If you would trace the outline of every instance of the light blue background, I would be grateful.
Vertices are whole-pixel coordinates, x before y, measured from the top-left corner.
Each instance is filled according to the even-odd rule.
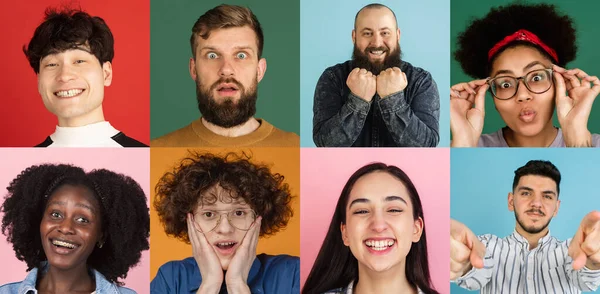
[[[592,148],[587,149],[547,148],[520,148],[516,149],[500,148],[476,148],[464,149],[452,148],[451,153],[451,217],[465,224],[477,235],[489,233],[502,237],[512,234],[516,224],[514,213],[508,210],[508,194],[512,189],[512,184],[515,170],[524,165],[530,160],[538,159],[551,161],[561,172],[561,179],[559,199],[561,203],[557,216],[553,218],[550,224],[550,233],[561,241],[573,237],[581,221],[586,214],[594,210],[600,210],[600,192],[599,188],[600,170],[600,151]],[[452,284],[451,293],[474,293]]]
[[[301,147],[315,147],[312,137],[313,102],[315,87],[320,76],[326,68],[351,59],[353,47],[351,33],[354,26],[354,18],[357,12],[364,6],[374,2],[363,0],[302,0],[300,17],[301,25],[300,33],[301,39],[300,53],[301,59],[300,109]],[[449,147],[449,98],[450,72],[450,4],[448,0],[431,0],[413,1],[409,0],[393,1],[386,0],[378,2],[391,8],[396,15],[401,33],[400,43],[403,53],[403,59],[415,66],[423,68],[431,73],[440,93],[440,140],[439,147]]]

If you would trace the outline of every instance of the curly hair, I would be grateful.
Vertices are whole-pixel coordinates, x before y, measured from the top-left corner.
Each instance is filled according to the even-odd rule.
[[[104,242],[102,248],[95,247],[87,260],[87,264],[104,275],[106,279],[119,285],[124,284],[117,280],[126,277],[128,270],[139,262],[142,250],[149,250],[149,212],[146,195],[137,182],[128,176],[103,169],[99,169],[86,173],[82,168],[65,164],[43,164],[29,167],[20,173],[7,187],[8,193],[1,208],[4,215],[2,219],[2,233],[7,236],[7,241],[12,243],[17,259],[26,262],[29,271],[47,260],[40,235],[40,224],[49,198],[57,189],[65,185],[81,186],[90,190],[99,201],[102,222],[101,226]]]
[[[455,59],[460,63],[463,70],[466,74],[476,78],[484,78],[489,75],[494,61],[504,50],[518,46],[528,46],[534,48],[558,65],[563,67],[569,62],[575,59],[577,51],[576,38],[576,33],[572,19],[568,16],[559,14],[555,6],[547,4],[526,5],[516,3],[509,5],[492,8],[486,16],[480,19],[473,20],[467,29],[458,36],[457,50],[454,54]],[[524,41],[515,41],[502,48],[488,61],[488,52],[493,46],[506,37],[521,29],[525,29],[535,34],[547,45],[556,51],[558,58],[558,62],[537,45]]]
[[[99,17],[92,17],[87,13],[80,10],[69,9],[65,9],[61,11],[50,8],[45,11],[45,17],[44,22],[37,27],[32,38],[27,47],[23,46],[23,51],[36,74],[39,73],[41,59],[48,55],[58,53],[84,45],[89,46],[90,51],[99,61],[101,65],[107,62],[112,62],[114,55],[114,39],[112,33],[103,19]]]
[[[244,153],[240,155],[229,153],[222,157],[211,154],[203,154],[191,151],[189,156],[185,158],[170,172],[165,173],[161,178],[155,188],[156,195],[154,201],[154,206],[164,227],[166,233],[187,243],[190,243],[187,231],[186,214],[192,212],[200,204],[213,204],[218,200],[218,196],[212,193],[207,193],[218,184],[235,199],[242,198],[262,218],[260,236],[268,236],[276,233],[287,226],[288,221],[293,215],[291,204],[292,197],[288,183],[284,183],[284,176],[278,173],[272,174],[268,166],[250,162],[250,156]]]

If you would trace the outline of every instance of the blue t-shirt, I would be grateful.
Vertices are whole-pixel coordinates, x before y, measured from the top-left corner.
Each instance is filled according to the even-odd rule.
[[[268,294],[272,293],[281,294],[298,294],[300,291],[300,285],[299,268],[300,262],[299,258],[287,255],[278,255],[274,256],[263,254],[259,254],[256,258],[253,263],[248,276],[248,285],[252,294],[263,293]],[[200,286],[202,279],[198,265],[192,256],[183,260],[168,262],[160,267],[158,273],[152,281],[150,287],[152,293],[160,294],[181,293],[196,293]],[[219,293],[227,293],[226,286],[224,282]]]

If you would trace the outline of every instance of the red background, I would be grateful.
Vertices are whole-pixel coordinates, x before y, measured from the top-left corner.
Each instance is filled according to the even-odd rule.
[[[91,15],[103,18],[111,30],[115,40],[115,56],[112,63],[113,71],[113,78],[111,86],[105,88],[103,107],[105,118],[117,129],[137,140],[149,145],[150,51],[149,47],[150,23],[149,0],[136,0],[120,1],[114,0],[86,1],[28,0],[26,1],[5,1],[0,10],[0,58],[1,62],[0,79],[0,102],[0,147],[28,147],[41,143],[49,135],[53,133],[57,124],[57,118],[47,111],[37,90],[37,77],[22,51],[22,46],[28,44],[37,26],[43,22],[45,8],[50,7],[63,7],[80,8]]]

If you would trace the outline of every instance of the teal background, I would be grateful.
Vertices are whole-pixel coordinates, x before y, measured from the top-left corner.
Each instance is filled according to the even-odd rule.
[[[189,75],[188,65],[191,52],[189,41],[192,27],[199,17],[210,9],[222,4],[222,1],[210,0],[195,1],[191,0],[183,1],[151,0],[150,14],[151,84],[151,138],[155,138],[185,126],[201,116],[197,106],[195,88],[195,83]],[[299,0],[278,1],[274,0],[233,0],[226,3],[249,7],[257,17],[262,26],[264,37],[263,57],[267,59],[267,68],[264,78],[258,85],[257,118],[263,118],[278,128],[299,134],[299,77],[300,19]]]
[[[565,240],[574,236],[584,216],[594,210],[600,210],[600,194],[598,190],[598,174],[600,174],[600,152],[594,148],[580,149],[548,148],[452,148],[451,153],[451,193],[450,216],[466,225],[477,235],[490,233],[502,238],[513,233],[516,223],[514,213],[508,210],[508,194],[511,190],[515,170],[524,165],[530,160],[549,160],[558,168],[562,175],[559,199],[561,203],[557,216],[553,218],[549,226],[551,234],[560,240]],[[451,293],[475,293],[463,289],[452,283]]]
[[[326,68],[351,59],[353,47],[351,36],[355,15],[363,6],[374,2],[370,0],[302,0],[300,4],[301,18],[301,42],[300,46],[301,65],[300,74],[301,143],[301,147],[315,147],[312,137],[313,104],[315,87],[320,76]],[[384,0],[378,2],[391,8],[396,15],[401,34],[400,43],[403,53],[403,58],[414,66],[423,68],[431,73],[437,85],[440,95],[440,115],[439,122],[440,142],[438,146],[445,147],[449,146],[449,79],[450,73],[449,62],[450,54],[448,26],[450,22],[450,0],[424,0],[420,1],[398,0],[394,1]]]
[[[521,3],[542,3],[555,4],[560,12],[568,15],[573,19],[577,35],[578,54],[575,60],[567,64],[567,68],[579,68],[589,75],[600,75],[600,62],[597,51],[600,46],[600,40],[598,36],[598,16],[596,12],[600,10],[600,1],[544,0],[528,0]],[[485,1],[467,0],[452,0],[451,5],[451,51],[453,55],[457,48],[456,44],[458,34],[465,30],[473,19],[485,16],[492,7],[510,4],[515,1],[503,0],[489,0]],[[483,134],[492,133],[506,125],[495,108],[492,95],[488,92],[486,96],[486,108]],[[452,55],[451,60],[451,85],[474,80],[474,78],[466,75]],[[597,99],[592,109],[588,123],[588,129],[593,133],[600,133],[600,107]],[[555,127],[560,127],[555,114],[553,120]]]

